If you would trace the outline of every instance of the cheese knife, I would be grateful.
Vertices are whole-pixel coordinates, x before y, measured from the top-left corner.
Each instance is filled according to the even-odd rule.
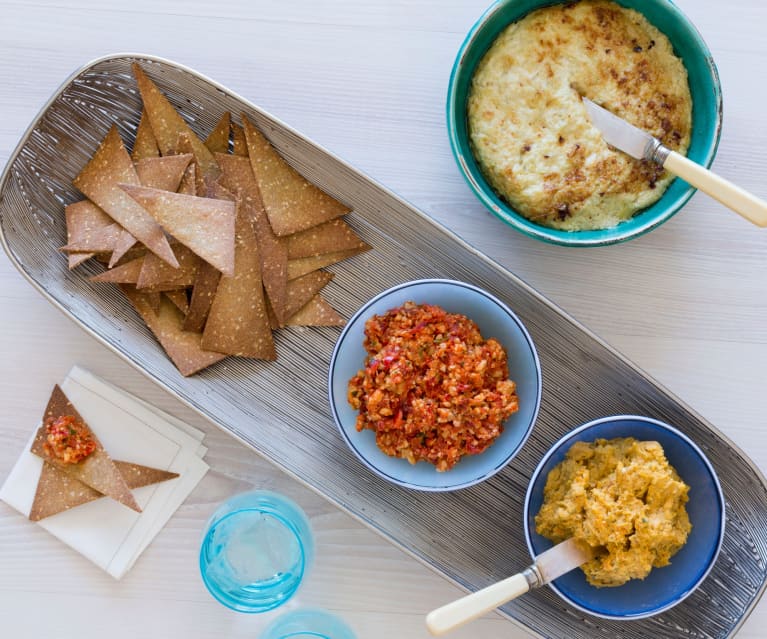
[[[637,159],[651,160],[710,196],[759,227],[767,227],[767,203],[666,146],[650,134],[634,126],[585,97],[581,97],[592,122],[609,145]]]
[[[552,547],[536,557],[534,563],[522,572],[512,576],[436,609],[426,616],[426,625],[432,635],[438,636],[456,628],[513,599],[533,589],[544,585],[573,570],[593,557],[593,549],[571,538]]]

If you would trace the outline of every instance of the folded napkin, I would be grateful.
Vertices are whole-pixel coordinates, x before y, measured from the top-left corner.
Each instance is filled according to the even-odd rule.
[[[206,473],[209,466],[201,459],[208,450],[202,443],[203,433],[168,414],[100,379],[82,368],[74,367],[61,385],[63,391],[91,428],[111,457],[180,474],[178,478],[132,490],[142,512],[138,513],[110,498],[97,499],[43,519],[37,523],[117,579],[124,575]],[[31,428],[32,434],[29,442],[0,490],[0,498],[25,516],[29,516],[44,460],[29,452],[38,424]]]

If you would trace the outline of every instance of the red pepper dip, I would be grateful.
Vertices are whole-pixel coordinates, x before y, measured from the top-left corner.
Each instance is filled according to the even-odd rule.
[[[424,460],[433,463],[438,471],[450,470],[463,456],[482,453],[503,432],[503,422],[519,409],[515,382],[508,379],[507,356],[502,346],[494,339],[484,340],[474,322],[465,316],[447,312],[438,306],[407,302],[402,306],[372,317],[366,322],[364,346],[367,352],[365,367],[349,381],[347,401],[360,412],[355,423],[357,431],[368,429],[375,431],[377,445],[385,454],[406,459],[412,463]]]
[[[65,464],[77,464],[94,452],[97,446],[94,436],[88,427],[73,416],[62,416],[46,420],[46,438],[44,444],[45,451],[55,459]]]

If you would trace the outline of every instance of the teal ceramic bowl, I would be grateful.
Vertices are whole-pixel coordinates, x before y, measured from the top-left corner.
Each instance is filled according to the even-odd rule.
[[[449,81],[447,101],[447,123],[450,142],[457,163],[468,184],[483,204],[499,219],[531,237],[555,244],[570,246],[604,246],[637,237],[655,228],[670,218],[689,200],[696,189],[676,178],[657,202],[616,227],[602,230],[569,232],[548,228],[529,221],[498,196],[485,179],[473,155],[469,139],[466,112],[467,98],[472,77],[480,60],[503,29],[537,8],[558,3],[549,0],[499,0],[488,9],[472,28],[459,50]],[[710,52],[698,31],[681,11],[670,0],[616,0],[619,5],[640,11],[648,20],[668,37],[687,70],[693,104],[691,142],[687,157],[708,168],[714,159],[720,136],[722,120],[722,98],[718,73]]]

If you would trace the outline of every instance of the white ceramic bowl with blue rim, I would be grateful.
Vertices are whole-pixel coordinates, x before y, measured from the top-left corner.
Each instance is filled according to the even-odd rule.
[[[597,588],[589,584],[579,568],[550,583],[550,587],[565,600],[580,610],[602,618],[621,620],[645,618],[665,611],[684,600],[701,584],[714,565],[723,541],[725,525],[725,503],[721,487],[714,469],[700,448],[679,430],[652,418],[628,415],[618,415],[595,420],[573,430],[558,441],[542,459],[531,478],[524,505],[525,536],[530,553],[534,557],[552,546],[552,542],[536,533],[534,519],[541,507],[546,479],[550,471],[564,459],[566,453],[575,442],[630,437],[643,441],[658,441],[664,449],[667,459],[690,489],[687,510],[692,526],[687,542],[671,559],[670,565],[653,569],[644,580],[632,580],[618,587]]]
[[[350,320],[340,335],[330,362],[329,377],[329,395],[331,411],[343,438],[362,463],[378,475],[400,486],[423,491],[448,491],[472,486],[492,476],[504,467],[519,451],[529,436],[538,413],[541,396],[541,374],[539,360],[531,338],[519,318],[501,301],[487,292],[470,284],[451,280],[429,279],[403,283],[381,293],[362,306]],[[504,422],[504,431],[492,445],[478,455],[465,456],[450,470],[438,473],[433,464],[423,461],[413,464],[404,459],[388,456],[378,448],[373,431],[367,429],[357,433],[355,425],[358,412],[347,402],[348,381],[364,366],[366,352],[363,346],[365,323],[370,318],[402,305],[407,301],[437,305],[449,312],[466,315],[477,324],[483,337],[497,339],[507,352],[510,378],[516,382],[520,409]]]

